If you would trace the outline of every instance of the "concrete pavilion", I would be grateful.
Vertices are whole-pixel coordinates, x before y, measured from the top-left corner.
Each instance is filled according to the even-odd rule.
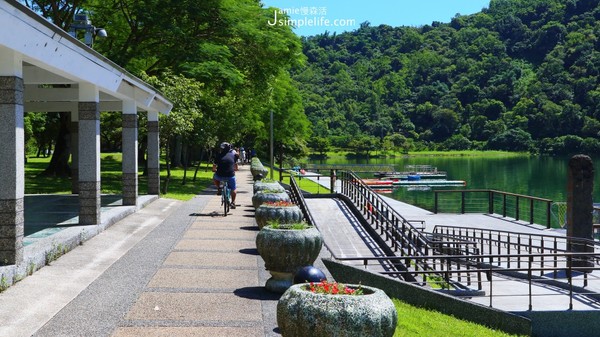
[[[24,112],[71,112],[71,137],[73,185],[72,192],[78,194],[78,208],[79,225],[92,225],[101,223],[100,162],[100,111],[117,111],[122,113],[123,125],[123,201],[123,205],[136,205],[138,198],[137,162],[138,112],[145,111],[148,116],[148,195],[159,195],[159,113],[168,114],[173,104],[149,85],[129,73],[15,0],[2,0],[0,6],[0,102],[0,265],[23,265],[24,212]]]

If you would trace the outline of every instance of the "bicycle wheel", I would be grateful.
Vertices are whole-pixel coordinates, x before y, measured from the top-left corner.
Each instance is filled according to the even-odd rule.
[[[229,199],[230,199],[229,195],[230,193],[228,188],[228,184],[225,182],[223,187],[222,194],[222,203],[224,210],[224,216],[227,216],[230,206]]]

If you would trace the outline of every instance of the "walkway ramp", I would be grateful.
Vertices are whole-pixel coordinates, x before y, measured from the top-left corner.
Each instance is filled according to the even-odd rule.
[[[389,256],[384,248],[377,244],[377,240],[385,240],[384,236],[373,238],[368,231],[346,203],[333,194],[331,198],[320,197],[306,198],[305,200],[315,222],[322,234],[326,245],[333,257],[341,260],[346,264],[364,267],[365,261],[360,259],[352,260],[343,260],[350,258],[372,258]],[[570,291],[550,283],[533,282],[530,289],[529,280],[500,274],[495,272],[490,274],[491,279],[484,278],[482,290],[486,295],[480,296],[462,296],[462,298],[484,305],[511,312],[525,312],[533,308],[533,310],[554,311],[570,310]],[[509,221],[485,214],[436,214],[408,204],[386,198],[390,205],[397,211],[412,221],[424,221],[423,233],[429,233],[435,225],[449,225],[507,229],[529,233],[541,233],[559,236],[564,235],[559,231],[546,230],[541,226]],[[572,302],[572,310],[598,310],[600,306],[598,302],[587,296],[574,294]],[[389,265],[368,261],[367,269],[374,272],[384,272],[394,270]],[[591,291],[600,284],[593,275],[587,290]],[[385,244],[390,248],[393,244],[388,240]],[[476,289],[476,285],[472,284],[469,288]],[[490,286],[490,279],[493,285],[493,290]],[[396,256],[401,256],[399,251]],[[597,283],[596,287],[591,285]]]
[[[315,222],[315,226],[320,230],[326,245],[332,255],[343,258],[349,257],[364,256],[372,257],[385,256],[385,254],[370,235],[364,229],[357,218],[343,201],[337,198],[306,198],[306,203],[310,210]],[[357,261],[352,264],[362,264],[362,262]]]

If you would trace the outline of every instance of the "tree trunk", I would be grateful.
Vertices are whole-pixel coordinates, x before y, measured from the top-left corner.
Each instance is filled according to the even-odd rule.
[[[201,166],[202,160],[204,156],[204,152],[206,151],[202,147],[200,157],[196,166],[193,179],[193,182],[195,182],[197,177],[197,174]]]
[[[138,164],[143,167],[143,176],[147,176],[148,174],[148,168],[147,153],[146,155],[147,149],[147,142],[142,140],[139,144],[138,155]]]
[[[71,141],[71,134],[69,129],[70,121],[70,112],[60,112],[60,125],[58,134],[56,139],[54,151],[50,162],[48,166],[40,175],[44,176],[67,177],[71,177],[71,172],[69,164],[69,160],[71,153],[70,145]]]
[[[183,159],[182,162],[183,162],[184,174],[182,181],[182,185],[185,185],[187,182],[187,178],[188,158],[188,145],[183,145],[182,154]]]
[[[176,136],[175,138],[174,145],[174,151],[172,159],[172,165],[175,167],[180,167],[181,165],[182,151],[183,146],[182,145],[182,141],[180,136]]]

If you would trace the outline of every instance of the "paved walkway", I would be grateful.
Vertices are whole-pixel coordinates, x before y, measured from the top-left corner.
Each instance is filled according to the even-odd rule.
[[[222,217],[222,208],[213,188],[187,202],[159,199],[136,213],[125,218],[54,262],[14,285],[0,295],[0,336],[230,336],[278,336],[276,321],[276,305],[279,295],[266,291],[263,286],[270,275],[264,270],[264,263],[256,251],[255,240],[258,229],[255,224],[251,203],[252,181],[248,166],[243,166],[238,174],[238,206],[226,217]]]
[[[238,207],[226,217],[222,217],[222,207],[213,187],[188,202],[159,199],[116,223],[61,258],[0,293],[0,336],[265,336],[279,336],[276,321],[276,306],[279,295],[268,292],[263,287],[269,276],[255,247],[256,228],[251,204],[252,182],[248,166],[243,166],[238,174]],[[319,215],[319,227],[327,244],[337,256],[353,256],[377,253],[377,248],[345,208],[335,199],[307,199],[310,208],[325,208]],[[399,202],[394,207],[409,218],[426,220],[427,230],[441,218],[424,210]],[[348,228],[331,227],[335,220],[326,217],[347,219]],[[46,236],[44,240],[60,240],[62,231]],[[464,225],[466,217],[458,215],[453,220]],[[28,255],[38,243],[32,242],[26,249]],[[327,273],[319,258],[315,265]],[[324,247],[320,257],[330,257]],[[474,222],[491,221],[489,217]],[[105,212],[116,212],[119,206]],[[446,216],[445,224],[452,221]],[[337,208],[342,214],[332,212]],[[565,310],[562,302],[559,310]]]

